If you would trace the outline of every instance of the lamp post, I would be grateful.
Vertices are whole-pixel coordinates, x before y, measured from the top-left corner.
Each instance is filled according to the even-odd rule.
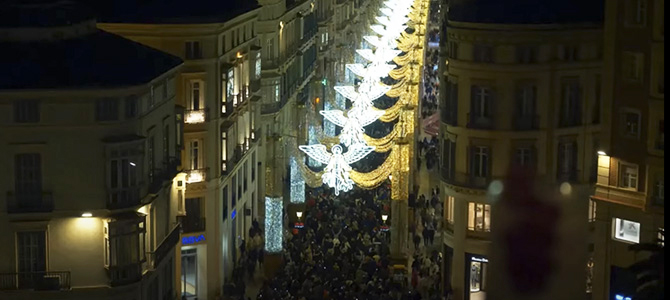
[[[388,220],[388,216],[387,214],[383,214],[382,213],[381,218],[384,224],[386,224],[387,218]]]
[[[299,223],[303,214],[303,212],[301,211],[297,211],[296,214],[296,215],[297,216]]]

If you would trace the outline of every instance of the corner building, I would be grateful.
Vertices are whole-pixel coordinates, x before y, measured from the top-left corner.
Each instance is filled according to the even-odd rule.
[[[0,12],[0,149],[0,191],[0,299],[116,299],[121,300],[174,299],[178,293],[179,238],[180,226],[177,217],[180,205],[178,201],[180,150],[183,141],[176,103],[176,82],[182,62],[180,58],[98,29],[92,15],[67,1],[44,4],[34,1],[27,5],[18,2],[5,4]]]
[[[603,125],[603,141],[600,151],[595,192],[590,202],[589,219],[592,225],[593,251],[590,262],[593,299],[613,299],[631,297],[635,298],[636,286],[636,275],[625,269],[629,266],[647,256],[642,253],[637,254],[629,249],[630,245],[642,243],[664,243],[664,0],[607,0],[605,10],[605,67],[603,85],[603,96],[610,105],[606,106]]]
[[[539,179],[558,184],[569,181],[572,185],[587,187],[595,180],[602,110],[602,4],[597,1],[582,1],[578,14],[571,9],[573,1],[530,4],[526,0],[523,15],[516,9],[514,3],[483,0],[478,1],[452,0],[444,7],[440,51],[440,155],[441,195],[444,199],[444,260],[443,273],[445,294],[451,293],[455,299],[485,299],[487,291],[488,254],[491,238],[491,203],[485,192],[490,182],[504,177],[509,167],[516,164],[535,168]]]
[[[182,224],[182,232],[179,245],[181,254],[177,271],[179,297],[190,299],[215,299],[222,294],[222,287],[232,274],[234,264],[240,256],[240,245],[248,239],[249,230],[262,204],[262,188],[261,162],[264,158],[259,151],[262,143],[261,120],[261,48],[257,36],[260,7],[254,1],[229,1],[195,0],[186,5],[180,1],[147,2],[125,1],[102,3],[100,9],[102,15],[99,27],[182,58],[185,64],[175,79],[176,88],[175,101],[183,110],[178,116],[184,133],[180,151],[183,174],[177,181],[178,185],[179,212],[176,220]]]

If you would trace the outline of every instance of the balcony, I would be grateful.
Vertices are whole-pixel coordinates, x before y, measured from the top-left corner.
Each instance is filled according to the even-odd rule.
[[[253,93],[259,92],[261,88],[261,82],[260,78],[258,79],[252,80],[250,83],[250,91]]]
[[[144,259],[141,261],[121,266],[109,266],[110,280],[110,285],[113,287],[121,286],[131,284],[140,281],[142,277],[142,267],[145,260]]]
[[[523,115],[521,116],[513,116],[513,120],[512,125],[514,130],[520,130],[518,131],[527,130],[538,130],[539,128],[539,115]]]
[[[578,180],[578,172],[577,170],[573,170],[563,171],[559,170],[556,178],[558,182],[577,182]]]
[[[572,127],[581,126],[582,124],[581,118],[581,114],[577,113],[571,113],[570,116],[566,117],[560,117],[558,126],[561,128]]]
[[[207,173],[208,169],[206,168],[203,168],[199,169],[193,169],[185,171],[187,173],[186,178],[186,183],[196,183],[203,182],[207,180]]]
[[[191,110],[185,110],[185,115],[184,122],[187,124],[197,124],[206,122],[208,119],[208,108],[203,108],[205,109]]]
[[[11,191],[7,193],[7,213],[39,213],[52,212],[54,208],[53,198],[51,192],[42,192],[24,195],[20,194],[16,195]]]
[[[23,290],[48,291],[71,290],[70,271],[50,271],[48,272],[36,272],[14,273],[0,273],[0,290]]]
[[[202,232],[206,230],[206,218],[197,218],[191,217],[187,216],[178,216],[178,221],[181,225],[182,233],[187,233]]]
[[[154,269],[157,268],[165,257],[167,257],[171,249],[172,249],[180,242],[181,225],[177,224],[173,229],[164,239],[159,245],[154,252],[151,252],[152,265]]]
[[[467,128],[474,129],[478,129],[489,130],[493,129],[494,122],[492,117],[483,116],[479,116],[471,115],[469,112],[467,115]]]
[[[107,209],[122,209],[132,207],[140,204],[141,200],[140,193],[140,187],[138,186],[121,189],[115,189],[109,191],[109,200],[107,204]]]
[[[261,114],[264,115],[270,114],[274,114],[280,111],[288,101],[288,97],[282,97],[280,101],[271,103],[263,103],[261,106]]]
[[[451,172],[451,173],[447,170],[441,167],[440,172],[441,178],[445,183],[465,188],[485,190],[490,182],[496,178],[489,177],[479,177],[468,174],[461,172]]]

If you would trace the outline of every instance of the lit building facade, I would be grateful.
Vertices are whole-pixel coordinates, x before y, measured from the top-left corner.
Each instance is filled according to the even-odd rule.
[[[588,187],[595,177],[597,140],[601,130],[602,25],[597,18],[585,18],[581,22],[569,23],[560,18],[560,11],[551,16],[534,15],[535,20],[525,20],[517,15],[500,9],[501,4],[490,1],[478,4],[474,1],[449,1],[449,9],[442,7],[443,19],[440,47],[440,154],[441,196],[444,202],[444,257],[443,276],[445,293],[452,293],[455,299],[484,299],[487,291],[488,253],[491,241],[491,200],[486,193],[489,183],[504,177],[511,166],[520,165],[532,167],[540,179],[552,183],[570,182],[574,186]],[[586,216],[586,204],[583,209]]]
[[[233,9],[224,3],[215,1],[195,1],[209,7],[208,12],[179,6],[156,8],[157,17],[145,20],[143,16],[129,17],[120,14],[104,18],[99,27],[182,58],[185,64],[176,78],[176,103],[183,107],[182,123],[184,133],[181,151],[181,158],[184,177],[179,182],[178,196],[180,207],[178,220],[182,225],[180,266],[177,273],[181,296],[191,299],[214,299],[222,294],[222,286],[231,277],[234,264],[241,256],[240,247],[249,238],[249,230],[263,204],[261,164],[264,153],[260,152],[262,140],[261,125],[261,53],[257,36],[258,27],[256,23],[260,10],[256,3],[241,2]]]
[[[4,21],[0,27],[0,151],[0,164],[4,171],[0,173],[0,254],[0,299],[174,299],[178,294],[179,226],[177,219],[180,205],[178,201],[180,148],[182,139],[175,100],[178,73],[182,63],[181,59],[98,29],[93,17],[66,2],[47,5],[5,5],[0,15]]]
[[[592,299],[614,299],[618,296],[635,298],[636,276],[625,269],[646,256],[628,250],[631,244],[663,242],[664,222],[664,0],[615,0],[606,1],[604,41],[606,50],[604,54],[605,67],[603,81],[603,97],[609,105],[604,108],[603,129],[604,135],[600,150],[595,193],[590,202],[589,219],[592,223],[593,236],[592,271]]]
[[[263,197],[288,199],[289,165],[290,152],[289,145],[296,144],[299,133],[303,127],[305,116],[299,113],[298,103],[304,103],[313,96],[310,81],[315,77],[318,51],[317,39],[318,27],[316,1],[263,0],[258,2],[261,6],[256,28],[262,49],[261,91],[263,96],[261,107],[261,125],[265,132],[266,140],[260,156],[263,157],[264,167],[261,177],[264,181]]]

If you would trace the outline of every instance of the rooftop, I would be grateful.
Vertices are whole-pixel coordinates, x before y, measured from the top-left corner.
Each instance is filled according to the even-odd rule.
[[[260,7],[256,0],[133,0],[76,0],[89,4],[97,13],[98,22],[105,23],[127,23],[150,24],[187,24],[222,23]]]
[[[0,89],[42,89],[65,88],[75,89],[124,87],[148,83],[155,78],[181,64],[181,59],[107,32],[95,30],[94,33],[70,39],[52,41],[0,42]]]
[[[448,16],[450,21],[478,23],[523,24],[558,24],[581,23],[603,23],[604,0],[481,0],[450,0]]]

